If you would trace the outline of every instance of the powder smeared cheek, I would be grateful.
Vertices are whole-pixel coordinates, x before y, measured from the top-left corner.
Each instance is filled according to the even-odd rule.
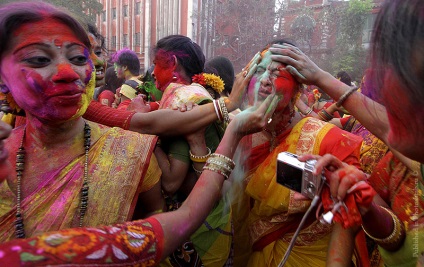
[[[259,89],[259,85],[258,78],[257,76],[253,76],[250,81],[248,87],[247,92],[246,92],[249,104],[249,105],[253,105],[256,101],[257,99],[257,93]]]
[[[31,88],[35,89],[35,91],[41,94],[42,93],[44,93],[44,88],[48,88],[46,87],[53,84],[52,83],[46,82],[40,74],[34,71],[29,71],[26,69],[21,69],[21,71],[24,75],[26,79],[27,83]],[[19,92],[22,93],[26,93],[24,92]]]
[[[82,94],[81,103],[80,101],[79,107],[74,116],[72,116],[71,120],[82,116],[85,112],[87,109],[89,104],[93,98],[95,86],[95,73],[93,72],[91,72],[91,76],[87,76],[91,78],[88,83],[86,87],[85,93]]]

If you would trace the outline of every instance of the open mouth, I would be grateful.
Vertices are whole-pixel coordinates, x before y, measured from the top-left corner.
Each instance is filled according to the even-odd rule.
[[[103,79],[104,75],[104,69],[103,67],[99,67],[97,68],[96,66],[96,76],[97,78],[102,77]]]

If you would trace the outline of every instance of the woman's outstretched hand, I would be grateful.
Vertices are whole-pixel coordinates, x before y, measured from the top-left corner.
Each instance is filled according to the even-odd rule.
[[[261,57],[258,51],[246,67],[239,73],[236,76],[233,87],[231,93],[229,97],[229,103],[227,103],[227,108],[230,112],[240,107],[242,102],[243,96],[249,83],[251,78],[256,71],[258,63]]]
[[[268,50],[274,55],[270,58],[275,61],[280,62],[286,65],[286,69],[301,83],[308,84],[317,84],[324,72],[322,69],[321,69],[308,57],[298,48],[289,44],[273,44]]]

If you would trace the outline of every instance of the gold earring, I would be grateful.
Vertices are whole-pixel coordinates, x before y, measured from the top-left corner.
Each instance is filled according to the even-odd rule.
[[[9,94],[10,91],[8,87],[4,84],[0,84],[0,92],[5,95],[4,99],[0,101],[1,102],[0,111],[7,114],[12,112],[12,107],[11,109],[10,104],[8,100],[7,99],[6,94]]]

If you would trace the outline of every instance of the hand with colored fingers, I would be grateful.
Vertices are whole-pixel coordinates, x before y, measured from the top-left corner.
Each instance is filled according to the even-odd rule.
[[[251,79],[253,75],[256,71],[258,63],[261,58],[258,52],[252,59],[249,63],[241,72],[236,75],[235,79],[231,93],[229,97],[229,103],[226,102],[227,108],[230,112],[240,107],[243,97]]]
[[[317,84],[321,77],[325,72],[321,69],[308,57],[298,48],[292,45],[288,44],[273,44],[269,49],[270,52],[273,53],[272,60],[283,63],[283,64],[287,65],[286,68],[300,83],[309,84]]]
[[[233,131],[234,134],[241,136],[257,132],[262,131],[265,126],[267,122],[274,112],[277,105],[281,98],[276,95],[270,95],[258,106],[254,106],[247,109],[236,115],[229,125],[227,129]]]
[[[334,156],[329,154],[323,156],[311,155],[306,155],[299,157],[299,160],[304,161],[311,159],[316,159],[317,161],[314,171],[314,174],[321,173],[323,169],[329,187],[324,187],[321,197],[325,212],[334,211],[334,206],[343,203],[334,215],[334,221],[341,223],[344,228],[361,225],[362,221],[361,216],[366,213],[372,204],[373,198],[376,194],[375,190],[366,182],[367,178],[366,174],[355,167],[344,163]]]
[[[131,100],[131,101],[130,105],[129,105],[127,110],[132,111],[143,113],[146,113],[151,111],[151,107],[150,106],[145,100],[146,99],[145,95],[140,94]]]

